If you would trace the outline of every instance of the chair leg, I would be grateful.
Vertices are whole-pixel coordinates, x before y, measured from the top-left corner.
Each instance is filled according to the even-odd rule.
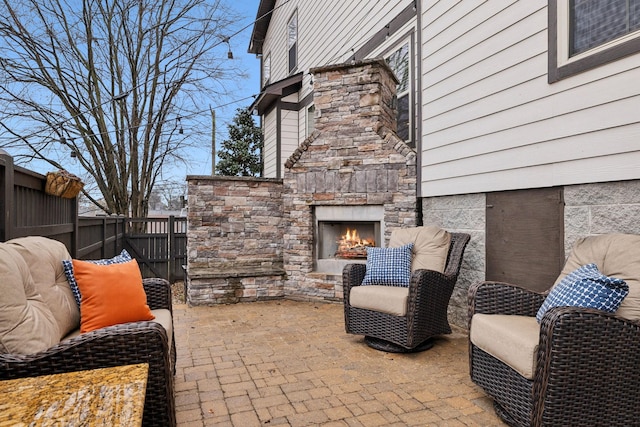
[[[394,353],[412,353],[424,351],[429,349],[433,347],[433,341],[431,338],[426,340],[422,343],[415,347],[411,348],[407,348],[391,342],[381,339],[369,336],[365,336],[364,341],[368,346],[377,350]]]
[[[499,418],[511,427],[521,427],[511,416],[508,412],[504,410],[500,404],[496,401],[494,399],[493,403],[494,409]]]

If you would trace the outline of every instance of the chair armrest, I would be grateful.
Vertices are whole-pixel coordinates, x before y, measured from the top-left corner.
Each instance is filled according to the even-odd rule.
[[[434,320],[443,316],[446,318],[446,312],[457,278],[457,274],[447,274],[432,270],[422,269],[412,271],[409,288],[407,307],[408,323],[418,328],[426,328],[426,324]]]
[[[469,323],[474,313],[499,314],[512,315],[535,316],[538,310],[546,297],[547,292],[541,293],[526,289],[517,285],[499,282],[494,282],[485,281],[473,283],[469,288],[468,293]]]
[[[27,355],[13,354],[0,354],[0,379],[8,379],[61,373],[139,363],[149,363],[157,368],[165,364],[168,370],[170,366],[169,361],[168,341],[165,329],[157,322],[144,321],[142,322],[133,322],[106,327],[82,334],[61,342],[50,348],[41,352]]]
[[[169,309],[172,313],[172,299],[170,283],[166,279],[158,278],[147,278],[143,280],[143,285],[147,298],[147,303],[151,309]]]
[[[563,419],[553,412],[559,408],[570,406],[575,413],[593,413],[593,405],[597,405],[599,415],[604,419],[618,419],[621,426],[635,424],[640,413],[637,403],[640,399],[640,389],[637,385],[640,377],[640,366],[638,362],[638,349],[640,341],[640,323],[598,310],[573,307],[555,307],[547,311],[542,319],[533,394],[535,404],[539,409],[540,417]],[[618,414],[631,414],[635,420],[618,418]]]
[[[103,328],[68,339],[44,351],[30,355],[0,354],[0,380],[55,374],[141,363],[149,363],[144,412],[144,423],[150,425],[175,425],[174,380],[166,331],[159,323],[147,321],[126,323]]]
[[[349,296],[351,288],[355,286],[360,286],[363,280],[366,273],[366,265],[358,263],[352,263],[344,266],[343,270],[343,300],[345,306],[349,306]]]
[[[435,303],[437,299],[446,298],[445,305],[447,305],[457,279],[457,274],[447,274],[432,270],[422,269],[412,271],[409,287],[409,304],[412,304],[412,300],[415,302],[425,300],[430,300]]]

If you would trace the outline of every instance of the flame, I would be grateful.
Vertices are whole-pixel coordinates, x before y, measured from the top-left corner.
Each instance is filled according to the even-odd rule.
[[[363,248],[369,246],[375,246],[375,243],[373,239],[363,239],[360,237],[357,229],[353,229],[347,228],[346,232],[338,241],[338,250],[348,250],[354,248]]]

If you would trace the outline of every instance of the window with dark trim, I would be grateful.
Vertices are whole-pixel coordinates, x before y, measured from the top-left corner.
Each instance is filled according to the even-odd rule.
[[[270,83],[271,71],[271,54],[269,53],[264,57],[263,62],[263,82],[262,86],[264,87]]]
[[[410,140],[411,135],[410,128],[410,89],[410,53],[409,42],[407,41],[389,55],[385,59],[398,80],[397,90],[396,94],[397,98],[397,135],[406,141]]]
[[[295,11],[291,17],[287,25],[287,37],[288,59],[288,69],[289,73],[293,72],[297,66],[297,52],[298,30],[298,26],[297,11]]]
[[[310,136],[313,131],[315,128],[315,107],[316,106],[312,105],[307,108],[307,122],[306,137]]]
[[[640,0],[548,0],[549,49],[549,68],[548,79],[550,83],[613,61],[640,51]]]

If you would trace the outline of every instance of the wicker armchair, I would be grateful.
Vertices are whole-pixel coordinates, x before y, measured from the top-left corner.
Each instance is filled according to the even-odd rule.
[[[176,357],[175,339],[171,336],[171,347],[164,327],[157,322],[145,321],[115,325],[79,335],[64,341],[42,352],[27,355],[9,354],[0,354],[0,380],[28,377],[142,363],[149,363],[149,368],[143,417],[143,426],[175,426],[174,374]],[[171,291],[169,283],[163,279],[144,279],[143,283],[147,297],[147,302],[151,309],[172,309]]]
[[[366,272],[366,264],[348,264],[343,271],[343,283],[345,328],[347,333],[365,336],[365,342],[370,346],[380,350],[394,352],[409,352],[425,350],[432,346],[430,338],[438,335],[452,333],[447,317],[447,307],[457,280],[465,248],[470,238],[469,234],[451,233],[451,238],[444,273],[431,270],[419,269],[412,272],[409,287],[406,315],[401,316],[355,307],[350,304],[350,293],[353,288],[361,284]]]
[[[637,306],[639,276],[633,278],[627,267],[634,265],[636,271],[640,266],[640,236],[609,235],[583,239],[575,247],[558,281],[577,265],[586,262],[596,262],[603,273],[625,279],[631,291],[616,313],[577,307],[555,307],[546,312],[538,326],[535,317],[547,294],[533,292],[511,284],[492,282],[482,282],[472,285],[469,290],[469,305],[470,333],[469,350],[471,379],[493,398],[496,412],[510,426],[618,426],[637,425],[640,418],[640,322],[623,317],[630,313],[629,307]],[[521,341],[523,336],[532,333],[530,328],[517,329],[525,321],[533,325],[534,341],[528,354],[530,371],[527,376],[505,360],[505,354],[495,354],[477,341],[475,329],[482,327],[487,315],[498,320],[497,315],[507,315],[501,327],[505,333],[500,336],[493,331],[489,338],[511,349],[509,357],[516,353],[517,345],[511,345],[512,341]],[[594,256],[597,246],[606,247],[607,252],[600,255],[599,260],[584,259],[572,265],[572,257],[580,251],[582,245],[582,255]],[[614,259],[619,265],[611,269]],[[629,244],[618,245],[618,240]]]

